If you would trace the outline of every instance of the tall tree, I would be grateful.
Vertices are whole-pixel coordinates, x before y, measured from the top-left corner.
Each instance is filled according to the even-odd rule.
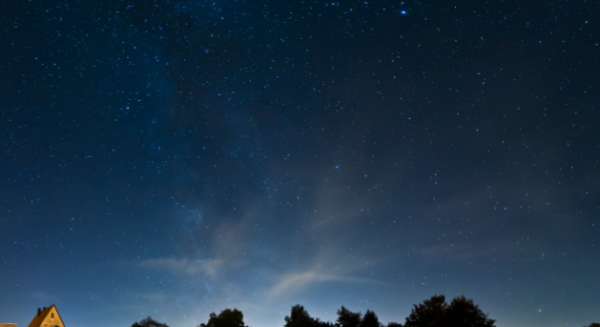
[[[285,316],[285,327],[314,327],[314,320],[310,317],[308,313],[304,308],[304,307],[298,304],[292,307],[290,316]]]
[[[404,325],[406,327],[431,327],[440,326],[440,324],[447,306],[444,295],[434,295],[431,299],[423,301],[423,304],[415,305],[414,306]]]
[[[341,327],[358,327],[361,323],[361,314],[360,312],[356,313],[350,311],[346,308],[343,305],[340,310],[337,311],[338,317],[337,321],[336,322],[336,326]]]
[[[476,327],[494,327],[495,320],[487,318],[487,315],[480,310],[478,305],[474,305],[473,301],[462,296],[453,299],[450,305],[446,304],[444,295],[436,295],[422,304],[414,305],[413,309],[407,318],[404,327],[461,327],[465,326]]]
[[[210,314],[207,324],[202,324],[199,326],[206,327],[246,327],[243,320],[243,313],[236,309],[230,310],[232,309],[225,309],[218,316],[214,312]]]
[[[445,325],[450,327],[459,326],[489,327],[494,327],[495,320],[488,319],[487,315],[480,310],[478,305],[475,305],[471,299],[467,299],[463,296],[461,296],[453,299],[449,306],[447,307],[444,319]]]
[[[374,312],[370,310],[367,310],[365,314],[364,314],[360,323],[359,327],[381,327],[381,325],[378,319],[378,318]]]
[[[167,324],[158,322],[153,319],[149,316],[148,317],[144,319],[139,322],[135,322],[131,327],[169,327]]]

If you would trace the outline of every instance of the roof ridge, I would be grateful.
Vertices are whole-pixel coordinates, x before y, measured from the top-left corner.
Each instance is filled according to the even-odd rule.
[[[51,304],[50,306],[46,307],[42,310],[37,313],[36,314],[28,326],[29,327],[39,327],[41,324],[46,318],[50,312],[52,308],[54,308],[58,314],[58,318],[64,326],[64,323],[61,318],[55,305]],[[38,310],[40,309],[39,307]]]

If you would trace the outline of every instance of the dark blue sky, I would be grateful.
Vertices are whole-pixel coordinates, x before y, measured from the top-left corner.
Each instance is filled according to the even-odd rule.
[[[0,3],[0,319],[27,325],[39,307],[55,304],[68,326],[104,326],[108,316],[112,326],[127,326],[149,315],[174,327],[192,327],[207,321],[210,312],[234,307],[243,311],[246,323],[254,327],[282,326],[292,304],[302,303],[311,315],[331,321],[342,304],[354,311],[374,310],[382,321],[404,321],[412,306],[435,294],[466,295],[497,321],[497,326],[584,326],[600,317],[599,123],[600,87],[599,6],[592,1],[417,2],[381,1],[324,2],[320,1],[29,1],[13,0]]]

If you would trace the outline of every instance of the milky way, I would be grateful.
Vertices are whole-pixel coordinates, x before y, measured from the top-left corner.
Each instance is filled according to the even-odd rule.
[[[600,151],[598,7],[589,1],[435,3],[380,1],[323,2],[319,1],[50,1],[4,1],[0,6],[0,143],[0,320],[27,325],[39,307],[55,304],[67,326],[103,326],[108,314],[113,326],[127,326],[149,315],[173,327],[194,326],[207,321],[209,313],[233,307],[242,311],[248,326],[282,326],[291,306],[302,303],[312,316],[333,322],[341,304],[354,311],[374,310],[382,321],[404,322],[412,306],[436,294],[471,297],[499,326],[584,326],[600,317],[600,236],[598,163]]]

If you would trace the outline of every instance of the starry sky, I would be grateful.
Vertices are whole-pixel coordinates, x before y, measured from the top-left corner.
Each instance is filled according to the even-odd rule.
[[[174,327],[192,327],[208,320],[208,313],[234,307],[243,311],[246,324],[255,327],[281,327],[292,305],[302,304],[313,317],[333,321],[341,304],[354,311],[374,310],[382,322],[404,322],[412,307],[435,294],[470,297],[501,326],[584,326],[600,318],[600,118],[599,5],[593,1],[420,1],[126,0],[111,1],[67,0],[13,0],[0,3],[0,320],[26,326],[40,307],[55,304],[67,326],[127,326],[149,315]]]

